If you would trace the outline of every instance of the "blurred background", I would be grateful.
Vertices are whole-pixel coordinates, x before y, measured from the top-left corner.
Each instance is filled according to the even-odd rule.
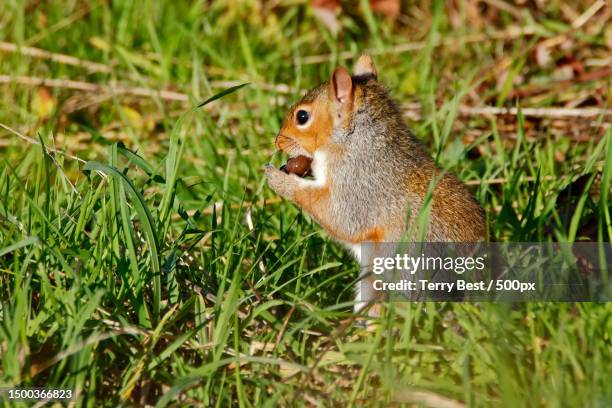
[[[126,1],[8,1],[3,1],[0,37],[2,102],[1,121],[30,134],[41,126],[54,132],[57,144],[75,152],[95,150],[100,143],[91,143],[96,136],[106,140],[129,140],[130,146],[157,151],[163,143],[164,122],[190,105],[231,84],[246,82],[253,83],[243,99],[227,102],[249,110],[257,123],[242,139],[251,138],[255,146],[268,147],[285,109],[304,90],[325,79],[335,64],[351,64],[357,54],[368,49],[375,57],[382,79],[405,106],[407,118],[418,120],[454,97],[459,97],[458,121],[452,125],[460,129],[468,119],[484,118],[485,126],[495,117],[500,133],[512,133],[515,116],[491,115],[468,107],[514,107],[518,100],[525,107],[598,108],[608,107],[612,38],[609,7],[605,1],[448,1],[430,2],[313,0],[309,1],[261,1],[239,0],[186,2]],[[579,140],[604,132],[597,115],[528,115],[526,126],[528,136],[544,127],[552,135],[567,135]],[[219,106],[212,113],[229,121],[237,117],[245,122],[242,111]],[[473,126],[461,135],[471,139],[481,134],[483,129]],[[10,137],[3,135],[2,146],[10,145]],[[562,145],[555,159],[563,158]]]

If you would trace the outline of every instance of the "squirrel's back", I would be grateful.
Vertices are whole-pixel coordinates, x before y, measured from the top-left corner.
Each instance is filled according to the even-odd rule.
[[[412,133],[403,120],[401,111],[385,87],[371,77],[353,77],[353,81],[361,91],[361,97],[354,111],[350,130],[338,138],[345,140],[346,152],[338,162],[335,173],[341,181],[338,186],[343,192],[337,196],[341,211],[347,210],[345,202],[347,194],[355,194],[360,198],[350,210],[357,218],[360,213],[364,224],[374,224],[391,216],[391,223],[400,223],[402,227],[388,226],[385,240],[398,240],[413,221],[424,211],[428,213],[430,218],[429,227],[424,238],[428,241],[447,241],[476,242],[485,239],[484,215],[481,208],[461,182],[451,173],[446,172],[439,168],[421,143]],[[385,207],[377,211],[368,210],[377,206]]]

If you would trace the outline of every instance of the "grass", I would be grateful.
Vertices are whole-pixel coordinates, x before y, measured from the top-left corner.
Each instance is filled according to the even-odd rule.
[[[569,83],[559,79],[563,60],[578,60],[586,72],[599,72],[609,53],[602,10],[577,29],[571,24],[590,4],[557,2],[520,9],[520,16],[489,6],[475,17],[465,5],[413,4],[394,27],[364,7],[363,12],[340,17],[343,31],[337,38],[329,34],[304,3],[281,1],[273,7],[256,1],[166,2],[31,2],[8,0],[0,17],[0,40],[97,62],[109,69],[102,72],[47,59],[0,51],[0,75],[73,80],[121,88],[170,89],[182,95],[176,102],[153,92],[148,96],[26,85],[12,81],[0,85],[0,147],[0,386],[68,387],[77,391],[77,405],[333,406],[337,405],[514,406],[609,406],[612,396],[612,307],[610,303],[455,304],[451,303],[392,304],[373,328],[357,326],[350,302],[359,267],[339,244],[334,243],[314,222],[289,203],[279,201],[265,185],[262,169],[265,162],[282,163],[271,144],[286,110],[302,91],[324,80],[340,59],[340,52],[375,47],[379,75],[401,102],[407,103],[408,121],[442,166],[458,173],[486,209],[492,237],[503,242],[609,240],[612,236],[610,190],[612,171],[612,133],[608,116],[567,118],[516,116],[490,117],[461,113],[464,106],[608,108],[611,100],[609,75],[583,80],[578,71]],[[514,25],[536,34],[447,45],[469,35],[509,31]],[[543,41],[564,38],[563,46],[549,48],[554,63],[547,65],[533,59]],[[409,40],[421,45],[409,53],[394,52],[392,46]],[[303,64],[307,56],[330,53],[319,64]],[[216,94],[219,98],[191,112],[191,108]],[[225,95],[222,90],[247,82],[251,84]],[[36,144],[23,141],[15,132],[30,137]]]

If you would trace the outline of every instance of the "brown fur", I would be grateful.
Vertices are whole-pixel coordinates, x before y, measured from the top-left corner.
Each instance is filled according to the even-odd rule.
[[[290,200],[312,216],[335,239],[350,245],[368,242],[395,242],[405,239],[404,234],[415,220],[416,215],[429,203],[429,222],[425,236],[427,241],[477,242],[485,239],[485,223],[482,209],[467,190],[455,176],[438,168],[421,143],[415,138],[402,120],[402,114],[396,103],[391,99],[386,88],[378,83],[376,71],[370,57],[361,57],[353,77],[343,68],[336,68],[329,81],[311,90],[287,114],[276,140],[276,146],[291,156],[302,154],[314,157],[315,180],[310,181],[286,174],[269,165],[265,170],[270,187],[280,195]],[[296,113],[300,108],[311,112],[311,118],[305,127],[296,124]],[[431,201],[426,199],[431,190]]]
[[[280,150],[289,152],[296,143],[307,152],[311,155],[317,150],[329,142],[329,138],[332,132],[333,123],[327,98],[317,98],[323,91],[322,87],[314,89],[308,94],[298,103],[293,106],[286,117],[279,133],[276,139],[276,147]],[[298,110],[305,109],[311,112],[314,121],[311,126],[306,129],[300,129],[296,124],[295,117]]]

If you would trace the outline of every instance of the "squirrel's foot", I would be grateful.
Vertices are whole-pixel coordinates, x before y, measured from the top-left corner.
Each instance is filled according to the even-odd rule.
[[[286,199],[293,199],[294,192],[297,186],[296,176],[287,174],[270,164],[265,164],[264,171],[270,188],[282,197]]]

